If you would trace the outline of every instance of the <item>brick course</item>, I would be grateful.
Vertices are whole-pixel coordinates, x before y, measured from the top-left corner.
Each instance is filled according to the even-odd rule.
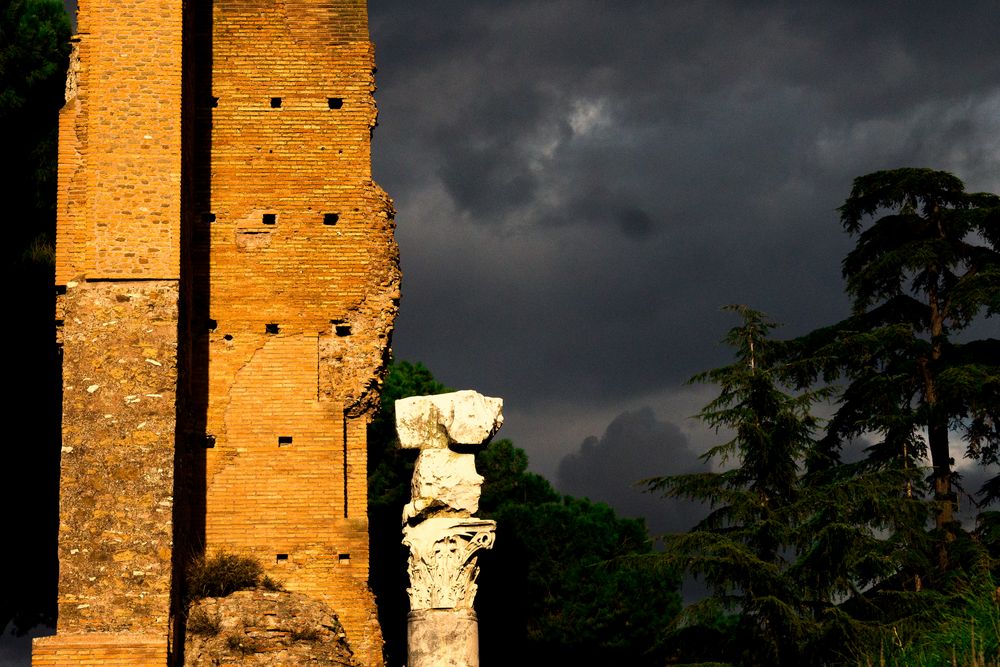
[[[101,634],[92,633],[84,635],[60,635],[33,639],[33,650],[32,663],[34,667],[60,667],[64,665],[71,665],[105,667],[160,667],[167,662],[167,647],[160,635],[144,635],[139,633],[119,634]]]

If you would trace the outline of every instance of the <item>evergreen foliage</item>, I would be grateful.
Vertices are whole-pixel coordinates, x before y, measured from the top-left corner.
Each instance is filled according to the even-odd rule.
[[[949,594],[936,591],[926,591],[920,596],[919,603],[911,606],[910,613],[882,627],[880,632],[869,634],[867,643],[857,645],[855,664],[880,664],[889,667],[907,667],[915,665],[960,665],[964,667],[994,667],[1000,663],[1000,608],[997,603],[996,580],[988,575],[980,579],[966,583]]]
[[[970,456],[988,464],[997,463],[1000,446],[1000,339],[962,340],[955,336],[981,318],[1000,314],[1000,196],[984,193],[965,193],[963,182],[949,173],[927,169],[905,168],[872,173],[855,179],[851,194],[839,210],[844,229],[858,240],[842,264],[854,315],[832,326],[815,331],[797,341],[799,357],[812,363],[802,365],[804,381],[844,378],[847,384],[828,432],[821,461],[835,464],[843,442],[861,436],[878,438],[869,451],[869,460],[876,466],[893,460],[909,467],[922,466],[929,454],[932,472],[930,481],[937,507],[936,526],[947,543],[959,529],[955,521],[956,492],[949,429],[961,433]],[[982,490],[987,501],[997,497],[1000,482],[994,480]],[[945,568],[948,556],[942,546],[938,565]]]
[[[481,650],[483,666],[511,664],[530,654],[541,661],[644,665],[662,663],[662,631],[680,611],[679,578],[674,570],[651,570],[635,559],[653,552],[643,521],[618,517],[608,505],[557,494],[546,479],[527,470],[528,456],[508,440],[497,440],[477,455],[477,470],[485,477],[479,515],[498,521],[495,549],[480,556],[482,567],[476,606],[481,621]]]
[[[829,388],[793,393],[790,386],[798,370],[786,359],[785,346],[769,337],[774,325],[763,314],[742,306],[731,306],[742,320],[724,339],[736,351],[735,363],[694,376],[692,381],[717,383],[721,393],[697,415],[715,430],[733,434],[730,440],[709,450],[703,458],[718,465],[722,471],[653,478],[645,481],[649,489],[669,497],[700,500],[711,505],[712,512],[688,533],[666,536],[663,560],[706,580],[713,596],[688,608],[677,627],[676,639],[692,635],[691,627],[724,620],[720,613],[736,614],[733,642],[711,657],[749,664],[823,664],[839,659],[868,632],[868,607],[883,602],[879,588],[905,571],[913,543],[905,537],[922,531],[927,512],[919,499],[898,500],[899,491],[913,474],[897,466],[871,472],[846,465],[805,474],[805,463],[812,455],[819,424],[810,407],[829,396]],[[853,608],[844,602],[861,598],[864,589],[871,591],[864,605]]]
[[[476,470],[484,477],[479,514],[485,516],[493,516],[508,504],[522,505],[536,505],[544,503],[560,501],[560,497],[544,477],[527,471],[528,458],[524,450],[518,448],[508,439],[501,439],[493,442],[486,448],[476,454]]]
[[[798,464],[808,451],[816,424],[808,409],[820,397],[809,393],[797,397],[782,391],[780,373],[768,335],[774,325],[761,314],[741,306],[733,306],[743,324],[730,330],[725,342],[736,350],[737,359],[733,364],[694,376],[692,382],[713,382],[720,386],[720,395],[706,406],[698,416],[716,430],[732,431],[734,438],[711,449],[704,455],[704,461],[733,466],[722,472],[708,472],[646,479],[647,489],[671,497],[709,502],[712,512],[688,533],[665,537],[666,557],[707,582],[713,593],[713,602],[728,610],[738,610],[749,625],[740,629],[755,636],[753,651],[760,660],[791,665],[800,636],[797,586],[790,576],[788,554],[794,542],[795,507],[800,495]]]
[[[6,162],[15,166],[3,179],[5,205],[13,212],[17,224],[8,226],[8,239],[4,246],[4,267],[27,256],[51,265],[51,246],[54,241],[57,127],[57,113],[63,104],[71,28],[63,3],[56,0],[10,0],[0,11],[0,123]]]
[[[955,517],[957,482],[948,431],[961,434],[969,457],[989,466],[1000,463],[1000,341],[990,338],[970,340],[967,329],[1000,313],[1000,197],[966,193],[962,181],[945,172],[908,168],[873,173],[856,179],[851,194],[839,211],[844,229],[858,240],[842,264],[854,313],[843,321],[787,343],[769,340],[772,322],[746,307],[733,307],[743,319],[725,341],[736,350],[737,362],[693,378],[718,384],[721,394],[698,415],[709,425],[734,437],[704,455],[722,471],[649,479],[648,487],[667,496],[702,500],[713,507],[710,515],[686,535],[667,536],[664,559],[706,579],[714,596],[685,610],[674,637],[718,636],[727,623],[732,641],[713,654],[696,656],[750,664],[994,664],[997,660],[998,624],[996,582],[1000,521],[991,513],[982,514],[976,532],[964,532]],[[837,397],[836,411],[822,436],[809,407],[832,396],[832,381],[846,380]],[[840,459],[844,443],[861,438],[874,439],[863,461],[847,464]],[[1000,477],[995,477],[980,490],[985,503],[1000,497]]]
[[[609,506],[567,496],[542,502],[524,502],[517,498],[503,502],[490,516],[499,522],[495,549],[481,557],[482,569],[477,607],[481,622],[482,665],[510,665],[530,654],[540,663],[565,664],[663,664],[662,633],[680,611],[679,580],[674,572],[652,570],[634,559],[652,552],[643,521],[619,518]]]

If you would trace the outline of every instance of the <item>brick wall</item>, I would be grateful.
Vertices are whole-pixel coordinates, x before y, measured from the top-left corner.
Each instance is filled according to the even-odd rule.
[[[365,427],[377,403],[379,377],[398,303],[399,275],[390,199],[370,178],[370,134],[375,124],[373,47],[369,41],[364,0],[216,0],[211,6],[170,0],[91,0],[81,5],[65,108],[60,117],[57,283],[66,287],[57,304],[64,355],[64,402],[60,532],[60,610],[58,635],[35,643],[35,664],[165,664],[171,599],[180,602],[178,577],[188,557],[202,548],[255,554],[286,587],[321,598],[339,613],[355,652],[365,664],[381,664],[381,640],[368,579]]]
[[[216,439],[206,458],[206,544],[209,550],[229,549],[257,554],[270,572],[290,589],[318,596],[338,611],[354,648],[370,665],[380,662],[381,643],[372,596],[367,588],[368,554],[365,426],[375,402],[377,371],[381,367],[398,301],[398,260],[393,234],[391,202],[370,179],[370,134],[375,122],[373,60],[364,2],[217,0],[212,16],[211,93],[201,102],[211,117],[209,191],[200,193],[206,209],[191,213],[205,245],[193,271],[207,296],[207,432]]]
[[[145,635],[138,633],[127,634],[98,634],[53,636],[34,639],[32,664],[36,667],[59,667],[67,665],[90,667],[162,667],[167,662],[167,646],[162,637],[157,635]]]
[[[123,0],[112,2],[83,2],[78,13],[77,60],[70,73],[74,80],[73,95],[62,112],[60,122],[59,179],[56,282],[60,285],[83,275],[90,279],[123,278],[178,278],[180,239],[182,1],[178,0]]]

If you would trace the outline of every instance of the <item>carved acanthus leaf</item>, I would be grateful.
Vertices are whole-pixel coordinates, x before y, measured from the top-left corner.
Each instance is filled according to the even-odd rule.
[[[403,544],[410,548],[408,570],[411,585],[408,589],[411,610],[428,609],[472,608],[477,588],[476,579],[478,575],[477,559],[479,550],[493,548],[496,522],[471,518],[430,518],[416,525],[404,528]]]

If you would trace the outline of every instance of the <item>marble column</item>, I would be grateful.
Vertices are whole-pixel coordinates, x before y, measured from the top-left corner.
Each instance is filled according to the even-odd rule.
[[[396,401],[396,425],[401,447],[419,450],[411,487],[411,502],[405,506],[403,514],[403,542],[410,550],[408,563],[410,611],[408,618],[408,667],[478,667],[478,622],[473,606],[477,583],[479,550],[493,548],[496,522],[475,518],[483,479],[475,470],[474,452],[486,445],[502,424],[502,399],[483,396],[471,390],[440,395],[408,398]]]

